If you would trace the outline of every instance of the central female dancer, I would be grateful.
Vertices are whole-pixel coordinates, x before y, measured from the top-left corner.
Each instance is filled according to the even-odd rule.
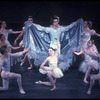
[[[54,39],[57,40],[57,50],[54,55],[54,50],[51,48],[48,49],[48,52],[50,56],[46,58],[44,62],[41,64],[40,69],[39,68],[40,73],[45,74],[47,74],[48,78],[49,78],[50,82],[47,82],[37,81],[36,84],[42,84],[52,86],[54,87],[49,91],[52,91],[56,89],[56,84],[55,86],[56,78],[61,78],[63,75],[62,71],[60,71],[62,70],[57,67],[57,57],[59,53],[59,49],[60,45],[59,47],[59,42],[57,38]],[[44,67],[44,66],[48,61],[49,63],[49,67]]]

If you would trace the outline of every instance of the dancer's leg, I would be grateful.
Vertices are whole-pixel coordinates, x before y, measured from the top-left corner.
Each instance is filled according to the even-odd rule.
[[[22,87],[21,75],[16,73],[9,73],[8,76],[9,80],[10,79],[16,78],[17,80],[18,85],[20,92],[20,93],[25,94],[25,92]]]
[[[82,80],[86,83],[88,83],[87,79],[91,71],[92,67],[90,66],[89,66],[85,74],[84,80]]]
[[[9,79],[2,79],[3,81],[3,87],[0,87],[0,91],[5,90],[3,91],[8,90],[9,86]]]
[[[95,82],[95,80],[100,80],[100,72],[99,74],[93,75],[91,75],[90,81],[90,85],[88,90],[87,93],[87,94],[91,94],[91,91],[93,86]]]
[[[47,74],[50,81],[53,87],[51,90],[52,91],[56,89],[56,87],[55,83],[51,74]]]

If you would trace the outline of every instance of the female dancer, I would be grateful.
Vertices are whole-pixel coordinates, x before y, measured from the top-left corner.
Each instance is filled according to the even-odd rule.
[[[86,83],[88,83],[87,78],[89,76],[91,69],[96,68],[94,69],[98,70],[99,66],[97,61],[93,59],[92,58],[92,57],[86,54],[85,51],[92,52],[90,53],[96,52],[97,54],[97,51],[92,48],[92,47],[94,43],[94,41],[93,40],[89,40],[87,44],[87,48],[85,49],[81,49],[81,51],[79,52],[75,52],[75,47],[73,50],[76,55],[79,55],[83,53],[85,57],[85,59],[81,64],[79,70],[79,71],[83,71],[81,72],[85,73],[85,76],[83,81]]]
[[[82,36],[80,45],[82,48],[86,48],[87,46],[88,41],[92,38],[90,37],[94,35],[100,37],[100,34],[96,33],[96,31],[92,29],[91,30],[92,24],[92,22],[90,21],[84,21],[84,31]],[[96,49],[96,47],[97,46],[93,45],[94,49]]]
[[[48,49],[48,52],[50,56],[46,58],[44,62],[41,64],[40,69],[39,68],[40,73],[45,74],[47,74],[48,78],[49,78],[50,82],[47,82],[37,81],[36,84],[42,84],[46,85],[53,86],[53,88],[49,90],[52,91],[56,89],[55,81],[56,83],[56,78],[61,78],[63,75],[62,71],[57,67],[57,57],[59,53],[59,42],[57,38],[54,39],[57,40],[57,50],[55,54],[54,55],[54,50],[51,48]],[[49,67],[45,67],[44,65],[48,62],[49,62]]]
[[[34,68],[33,67],[31,59],[27,53],[26,53],[24,57],[21,61],[21,64],[20,65],[22,66],[26,60],[27,57],[28,59],[30,65],[31,66],[27,68],[30,69]],[[19,35],[14,42],[14,45],[16,45],[18,40],[24,35],[24,28],[26,27],[23,27],[23,29],[21,33],[20,35],[19,33]],[[29,15],[28,20],[30,23],[33,23],[33,19],[31,15],[30,17]],[[23,45],[23,39],[20,43],[20,45]],[[32,41],[32,40],[31,39],[31,41]]]
[[[8,49],[6,45],[2,46],[0,49],[0,53],[2,54],[0,58],[0,69],[2,70],[1,75],[1,76],[3,80],[3,87],[0,87],[0,91],[8,90],[9,86],[9,79],[13,79],[16,78],[17,80],[18,85],[19,87],[20,93],[25,94],[25,92],[22,87],[21,75],[19,74],[15,74],[17,73],[10,72],[10,57],[15,56],[19,56],[28,51],[29,48],[25,49],[24,50],[24,51],[16,53],[13,54],[8,52]]]
[[[7,25],[5,21],[1,21],[0,24],[1,29],[0,30],[0,34],[4,34],[5,37],[7,42],[10,44],[8,40],[8,35],[12,33],[13,34],[21,33],[21,31],[14,31],[11,29],[6,29]]]
[[[8,43],[10,42],[7,42],[5,36],[2,34],[0,34],[0,47],[4,45],[7,45],[8,49],[9,47],[9,52],[11,52],[11,49],[19,49],[21,47],[13,47],[13,46]]]
[[[97,74],[92,74],[90,77],[90,85],[88,89],[87,94],[91,94],[91,91],[93,86],[95,82],[95,80],[99,80],[99,85],[100,83],[100,54],[98,53],[94,53],[86,52],[88,55],[96,59],[98,59],[99,63],[99,73]]]

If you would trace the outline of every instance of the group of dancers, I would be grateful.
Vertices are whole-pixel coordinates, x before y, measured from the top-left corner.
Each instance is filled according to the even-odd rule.
[[[91,29],[92,25],[92,21],[85,21],[84,22],[82,18],[74,22],[69,25],[65,26],[59,24],[60,19],[58,16],[54,16],[51,20],[52,24],[48,27],[45,27],[34,23],[33,20],[32,16],[29,16],[27,21],[23,24],[25,25],[22,29],[22,31],[14,31],[10,29],[6,29],[7,26],[5,21],[1,21],[0,24],[1,27],[0,32],[0,64],[1,76],[3,80],[3,87],[0,87],[0,91],[3,90],[8,90],[9,84],[9,79],[16,78],[19,86],[20,93],[25,94],[25,92],[23,88],[22,89],[21,75],[9,71],[12,63],[10,59],[14,58],[13,59],[13,60],[19,57],[21,58],[22,55],[25,55],[20,64],[22,66],[26,60],[27,57],[30,65],[31,66],[27,69],[32,69],[33,67],[32,60],[34,60],[34,65],[39,68],[39,72],[42,74],[47,74],[48,77],[50,82],[44,82],[40,80],[34,83],[38,84],[42,84],[50,86],[54,87],[53,88],[49,90],[52,91],[56,90],[56,78],[60,78],[64,76],[63,71],[66,71],[71,65],[73,61],[74,54],[79,55],[84,54],[84,59],[80,65],[78,70],[84,73],[85,73],[85,78],[84,76],[83,82],[88,83],[87,78],[90,77],[90,85],[87,94],[91,94],[91,91],[94,84],[95,80],[100,80],[100,73],[96,74],[90,74],[91,70],[100,70],[100,57],[97,49],[94,43],[94,40],[91,40],[91,36],[94,35],[100,37],[100,33],[99,35],[95,30]],[[15,34],[19,33],[19,35],[14,42],[14,45],[16,45],[18,40],[23,36],[23,38],[19,45],[19,47],[13,47],[8,40],[8,36],[10,33]],[[22,46],[24,49],[23,51],[15,53],[11,53],[11,49],[17,49],[21,48]]]

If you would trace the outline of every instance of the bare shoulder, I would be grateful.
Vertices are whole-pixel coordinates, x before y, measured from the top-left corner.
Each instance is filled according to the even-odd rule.
[[[47,61],[51,61],[49,60],[52,58],[48,57],[46,59]]]

